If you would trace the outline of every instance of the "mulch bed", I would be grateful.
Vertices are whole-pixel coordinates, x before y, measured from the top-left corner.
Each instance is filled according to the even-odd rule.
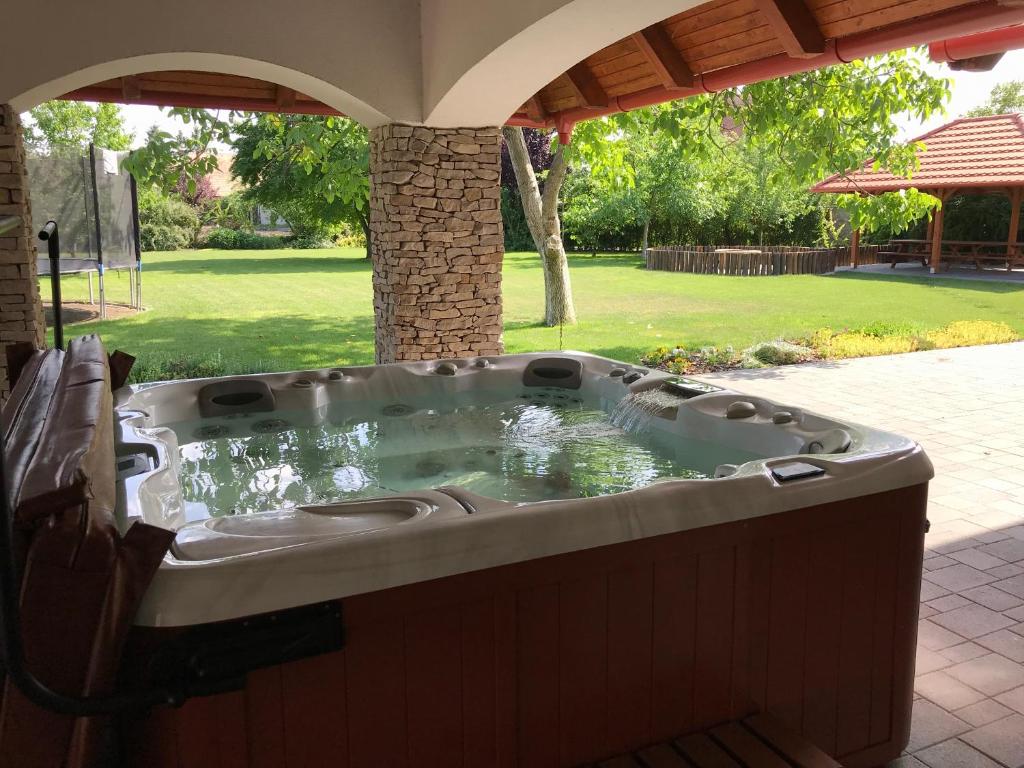
[[[95,304],[72,302],[62,302],[62,318],[65,326],[99,320],[99,303]],[[106,320],[115,320],[135,315],[139,311],[126,305],[107,302],[106,307]],[[52,304],[44,301],[44,311],[47,326],[52,326],[53,322]]]

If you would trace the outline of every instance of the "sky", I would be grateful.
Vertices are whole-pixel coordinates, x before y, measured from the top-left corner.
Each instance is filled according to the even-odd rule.
[[[993,86],[1001,82],[1020,78],[1024,72],[1024,50],[1009,51],[991,72],[980,73],[958,72],[952,71],[942,64],[928,63],[929,68],[935,75],[949,77],[953,80],[951,101],[947,106],[948,115],[936,117],[926,123],[905,119],[900,120],[902,138],[911,139],[983,103],[987,98]],[[172,133],[176,133],[184,127],[180,121],[163,113],[158,107],[136,106],[122,107],[128,128],[135,136],[134,147],[143,144],[147,130],[155,124]]]

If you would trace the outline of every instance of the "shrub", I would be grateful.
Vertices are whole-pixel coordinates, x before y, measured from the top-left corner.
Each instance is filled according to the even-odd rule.
[[[253,231],[253,216],[257,205],[242,192],[236,191],[214,201],[207,209],[207,222],[218,228]]]
[[[924,350],[933,348],[926,339],[918,335],[909,333],[885,336],[871,335],[859,330],[834,331],[830,329],[821,329],[813,335],[810,344],[823,358],[838,359],[895,354]]]
[[[814,350],[806,346],[781,340],[774,340],[753,345],[745,350],[741,357],[741,365],[745,368],[758,368],[772,366],[797,364],[810,361],[816,358]]]
[[[195,243],[200,227],[199,215],[192,207],[176,197],[164,195],[154,189],[140,191],[139,200],[140,237],[143,251],[166,250],[177,250],[190,247]]]
[[[1017,335],[1006,323],[980,320],[972,321],[956,321],[939,330],[927,333],[928,340],[937,348],[947,348],[976,345],[1013,342],[1019,339]]]
[[[201,247],[224,250],[252,250],[273,249],[288,247],[285,238],[274,236],[267,236],[241,230],[218,228],[210,231],[202,242]]]
[[[691,349],[678,346],[673,348],[659,347],[641,357],[641,364],[679,374],[685,374],[715,371],[735,367],[739,364],[732,346],[721,348],[711,346]]]
[[[130,383],[141,383],[174,380],[269,372],[276,369],[265,361],[245,362],[234,360],[226,360],[219,352],[193,355],[187,354],[164,358],[154,358],[140,357],[133,366],[129,380]]]
[[[278,247],[282,247],[298,249],[317,249],[334,247],[335,243],[328,237],[321,235],[314,234],[310,235],[295,235],[279,239],[279,243]]]

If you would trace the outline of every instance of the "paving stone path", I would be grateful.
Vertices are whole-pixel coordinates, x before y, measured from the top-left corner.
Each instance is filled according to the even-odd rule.
[[[909,436],[924,445],[937,473],[930,486],[929,516],[932,526],[926,540],[912,733],[906,756],[892,764],[897,768],[1018,768],[1024,765],[1024,342],[748,371],[732,371],[700,377],[707,381]]]

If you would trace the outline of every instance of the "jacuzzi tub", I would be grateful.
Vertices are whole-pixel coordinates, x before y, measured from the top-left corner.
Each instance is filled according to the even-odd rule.
[[[147,759],[201,765],[226,742],[247,754],[301,755],[313,765],[575,765],[761,710],[771,712],[849,766],[876,765],[898,755],[908,737],[927,483],[933,469],[919,446],[904,438],[586,354],[550,353],[324,370],[148,385],[116,392],[121,516],[175,529],[178,536],[143,601],[135,634],[147,640],[236,624],[264,614],[286,623],[290,610],[320,603],[340,612],[345,647],[296,662],[254,665],[242,692],[194,699],[178,710],[157,710],[135,731],[135,753]]]

